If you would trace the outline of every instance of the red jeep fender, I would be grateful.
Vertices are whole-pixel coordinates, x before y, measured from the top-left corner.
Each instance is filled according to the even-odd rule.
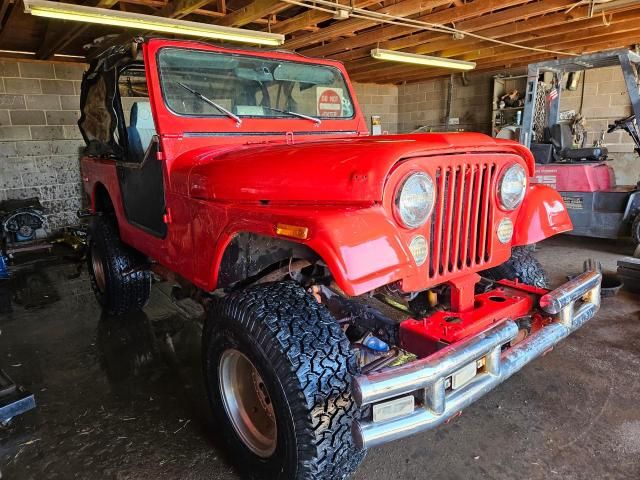
[[[413,261],[405,240],[398,233],[398,228],[381,205],[365,207],[316,207],[312,216],[308,206],[267,207],[257,211],[254,205],[233,205],[228,208],[227,218],[236,220],[227,225],[217,242],[211,242],[211,255],[202,255],[200,261],[213,258],[210,269],[196,267],[196,271],[209,271],[210,277],[203,280],[209,290],[216,288],[221,262],[226,249],[235,236],[241,233],[253,233],[300,243],[310,248],[327,264],[336,282],[345,293],[352,296],[360,295],[395,281],[413,279],[419,284],[424,284],[423,274]],[[534,185],[529,187],[529,192],[518,214],[513,241],[514,246],[531,244],[573,229],[566,209],[558,192],[546,186]],[[307,227],[309,231],[308,241],[276,235],[275,228],[278,223]],[[508,252],[503,260],[508,258]]]
[[[217,242],[210,242],[211,256],[205,253],[199,257],[203,263],[209,258],[214,259],[209,265],[209,276],[206,280],[207,289],[212,290],[217,286],[221,262],[227,248],[235,236],[241,233],[254,233],[299,243],[311,249],[326,263],[336,282],[349,296],[359,295],[404,277],[416,270],[409,251],[396,233],[396,226],[390,222],[382,206],[360,207],[317,207],[315,216],[309,216],[309,207],[271,207],[257,212],[255,206],[236,205],[229,208],[228,219],[241,219],[228,224]],[[278,223],[308,227],[309,231],[308,241],[276,235],[275,228]],[[197,267],[195,271],[206,271]]]
[[[555,190],[545,185],[535,184],[529,186],[527,194],[518,214],[512,242],[513,246],[529,245],[558,234],[573,230],[573,226],[561,195]]]

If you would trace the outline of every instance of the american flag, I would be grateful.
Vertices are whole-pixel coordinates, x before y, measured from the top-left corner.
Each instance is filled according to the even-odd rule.
[[[551,102],[558,98],[558,92],[556,88],[554,86],[549,92],[547,96],[548,102]]]

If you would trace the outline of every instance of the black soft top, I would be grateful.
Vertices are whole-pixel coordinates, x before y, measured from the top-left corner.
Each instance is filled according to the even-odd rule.
[[[80,107],[81,115],[78,121],[78,125],[87,146],[85,151],[85,155],[105,157],[118,157],[123,154],[122,149],[116,138],[123,136],[122,114],[118,98],[118,76],[122,69],[132,64],[138,63],[142,65],[140,45],[145,42],[145,38],[137,38],[129,42],[108,47],[92,57],[88,70],[83,75],[80,100]]]

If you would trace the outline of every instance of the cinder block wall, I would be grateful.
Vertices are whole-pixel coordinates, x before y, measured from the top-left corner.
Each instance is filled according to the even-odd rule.
[[[41,62],[21,62],[3,59],[0,63],[0,200],[39,197],[43,205],[48,211],[49,228],[53,230],[77,222],[75,213],[81,205],[82,197],[79,169],[79,153],[84,144],[76,123],[78,118],[80,81],[84,66],[65,63]]]
[[[446,110],[449,78],[439,78],[425,82],[401,85],[398,90],[398,131],[402,133],[410,132],[422,126],[426,126],[436,131],[442,131],[446,129]],[[492,93],[491,74],[470,74],[466,76],[469,83],[463,84],[460,74],[454,77],[451,110],[450,117],[458,117],[461,127],[468,131],[477,131],[486,133],[490,132],[491,112],[491,97]]]
[[[575,91],[563,90],[561,97],[561,110],[571,110],[580,111],[582,102],[582,112],[586,120],[587,137],[585,146],[591,146],[609,126],[615,120],[631,115],[631,105],[620,66],[607,68],[588,70],[582,75]],[[628,134],[622,130],[609,134],[605,134],[604,140],[609,152],[609,158],[613,159],[611,163],[615,171],[617,183],[621,185],[628,184],[635,184],[640,178],[640,159],[633,149],[634,145]]]
[[[563,90],[561,97],[561,111],[570,110],[580,111],[580,102],[584,80],[584,98],[581,111],[587,120],[587,146],[591,146],[594,142],[613,120],[622,118],[631,114],[631,106],[620,67],[605,68],[589,70],[584,73],[576,91]],[[436,129],[443,126],[445,119],[448,78],[443,78],[420,83],[401,85],[398,89],[398,132],[403,133],[411,131],[422,125],[432,126]],[[490,129],[492,101],[492,74],[470,74],[468,86],[463,86],[458,74],[454,82],[451,117],[459,117],[461,125],[470,130],[489,133]],[[618,185],[635,184],[640,178],[640,159],[634,151],[630,137],[624,132],[619,131],[605,136],[605,142],[609,150]],[[511,74],[519,74],[523,71],[512,71]]]
[[[382,122],[382,128],[383,132],[394,133],[398,133],[398,119],[399,115],[398,100],[398,96],[399,88],[394,85],[382,85],[362,83],[353,83],[360,106],[366,119],[369,130],[371,132],[371,116],[376,115],[380,115]]]

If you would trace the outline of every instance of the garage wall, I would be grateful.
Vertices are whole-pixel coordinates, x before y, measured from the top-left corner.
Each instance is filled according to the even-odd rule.
[[[584,72],[575,91],[563,90],[561,98],[561,110],[572,110],[579,111],[582,102],[582,112],[586,120],[587,138],[586,145],[591,146],[600,136],[601,132],[606,130],[612,121],[631,115],[631,106],[621,68],[617,67],[595,69]],[[634,145],[627,133],[622,131],[618,131],[611,134],[605,134],[605,142],[610,153],[609,157],[613,159],[611,163],[616,173],[616,180],[618,184],[635,184],[640,178],[640,160],[633,150]]]
[[[620,67],[587,70],[582,77],[576,91],[563,90],[561,98],[561,110],[580,110],[580,102],[582,95],[582,84],[584,80],[584,97],[582,111],[587,120],[587,145],[591,145],[613,120],[622,118],[631,114],[631,107]],[[436,130],[444,128],[448,78],[413,84],[403,85],[398,88],[398,132],[403,133],[411,131],[422,125],[432,126]],[[489,133],[491,120],[492,96],[492,74],[471,74],[467,76],[469,82],[467,86],[463,86],[458,74],[454,82],[452,109],[451,117],[459,117],[461,126],[468,130]],[[635,184],[640,178],[640,159],[634,152],[630,138],[624,131],[605,135],[605,141],[610,153],[618,184]],[[511,74],[519,74],[523,71],[512,71]]]
[[[398,119],[399,115],[398,102],[399,88],[394,85],[382,85],[362,83],[353,83],[360,106],[366,119],[369,131],[371,131],[371,115],[380,115],[382,122],[382,130],[391,133],[398,133]]]
[[[39,197],[43,206],[50,211],[47,216],[51,230],[77,222],[75,213],[81,205],[81,188],[79,170],[79,151],[84,144],[77,127],[80,82],[83,66],[64,63],[38,62],[19,62],[7,60],[0,62],[0,200]]]
[[[445,131],[446,115],[446,108],[449,78],[440,78],[425,82],[409,84],[400,86],[398,92],[398,103],[399,109],[398,130],[404,133],[412,131],[422,126],[427,126],[436,131]],[[451,112],[450,116],[459,118],[460,127],[468,131],[477,131],[488,133],[490,129],[491,115],[492,75],[488,74],[470,74],[466,76],[469,83],[463,84],[460,75],[456,75],[454,79]]]

